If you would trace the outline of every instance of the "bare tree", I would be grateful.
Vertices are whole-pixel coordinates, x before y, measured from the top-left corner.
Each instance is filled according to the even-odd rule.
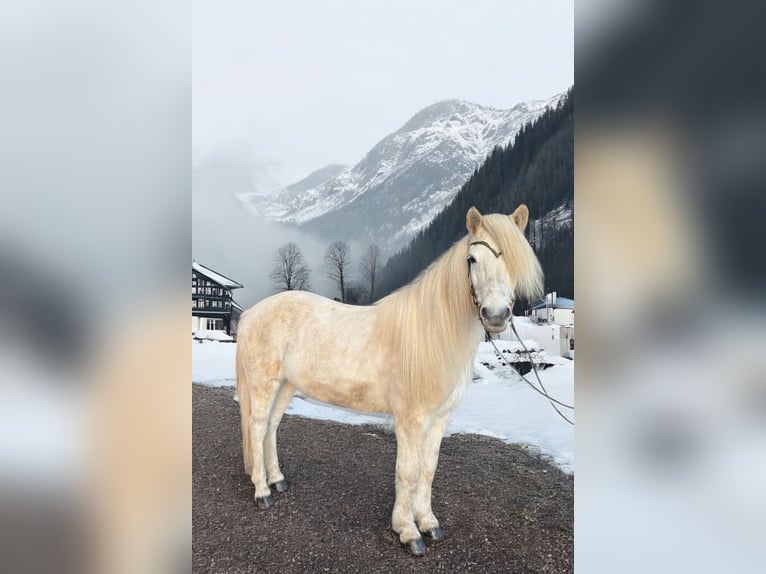
[[[371,245],[360,263],[364,281],[366,281],[366,285],[369,295],[369,302],[372,303],[374,296],[374,291],[378,266],[380,257],[380,249],[378,245]]]
[[[274,264],[271,271],[270,276],[275,289],[279,291],[306,290],[310,288],[310,269],[307,264],[301,251],[297,244],[290,242],[280,248],[274,257]]]
[[[328,249],[325,255],[325,260],[328,267],[327,276],[339,287],[341,294],[341,302],[346,303],[346,284],[348,277],[348,269],[351,263],[350,250],[347,244],[342,241],[335,241]]]

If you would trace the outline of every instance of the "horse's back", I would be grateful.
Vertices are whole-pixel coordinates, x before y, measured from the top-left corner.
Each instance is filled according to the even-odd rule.
[[[302,291],[285,291],[262,300],[243,313],[240,319],[237,333],[238,347],[256,346],[261,354],[276,350],[283,351],[288,344],[297,345],[315,344],[321,339],[329,338],[328,342],[337,341],[339,328],[343,333],[354,332],[358,333],[362,325],[370,323],[372,316],[371,307],[357,307],[343,304],[310,292]]]
[[[257,340],[263,346],[270,346],[280,343],[283,337],[297,329],[300,325],[311,313],[311,309],[318,304],[322,297],[304,291],[285,291],[265,298],[244,312],[240,318],[237,333],[238,346],[244,346],[248,343]]]

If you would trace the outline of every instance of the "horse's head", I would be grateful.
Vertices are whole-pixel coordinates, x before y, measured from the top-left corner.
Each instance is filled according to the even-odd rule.
[[[490,215],[484,216],[473,206],[467,212],[466,223],[469,233],[469,247],[467,256],[470,282],[473,292],[474,302],[478,308],[480,319],[486,332],[495,333],[503,331],[511,315],[513,303],[517,290],[526,291],[531,280],[538,281],[537,276],[533,278],[520,276],[517,269],[509,269],[509,262],[517,253],[503,253],[504,249],[522,252],[516,244],[522,241],[527,249],[523,250],[525,258],[531,256],[534,260],[534,268],[539,275],[539,266],[522,234],[527,225],[529,212],[525,205],[521,205],[509,216]]]

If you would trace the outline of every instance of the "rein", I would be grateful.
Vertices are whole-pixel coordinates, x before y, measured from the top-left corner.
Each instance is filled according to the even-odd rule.
[[[571,425],[574,426],[574,422],[564,415],[559,409],[556,404],[569,409],[574,410],[573,406],[564,403],[550,396],[541,379],[534,361],[532,361],[530,352],[524,344],[517,331],[511,314],[511,324],[514,334],[524,350],[530,357],[530,363],[542,390],[538,389],[535,385],[523,376],[500,351],[495,343],[493,338],[490,336],[489,340],[498,355],[506,361],[529,386],[541,395],[548,399],[552,407],[559,415],[562,418]]]
[[[560,417],[574,427],[574,422],[564,415],[556,405],[573,410],[574,407],[557,400],[549,395],[540,377],[534,361],[532,361],[530,352],[519,335],[513,320],[513,315],[511,311],[510,321],[513,333],[530,359],[530,363],[540,386],[539,388],[523,376],[502,353],[495,343],[493,336],[485,329],[488,339],[501,359],[505,359],[506,363],[514,369],[522,380],[538,393],[548,399],[551,405]],[[467,259],[468,265],[468,276],[471,296],[474,305],[477,310],[477,316],[482,325],[480,306],[476,295],[471,276],[471,267],[474,262],[473,258],[469,256]],[[481,245],[486,247],[494,254],[496,258],[499,258],[502,252],[495,250],[491,245],[484,241],[473,241],[468,246]],[[510,303],[512,310],[513,304],[513,299]]]

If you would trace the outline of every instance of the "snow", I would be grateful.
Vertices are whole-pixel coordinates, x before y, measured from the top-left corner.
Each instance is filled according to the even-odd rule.
[[[214,387],[236,386],[235,362],[236,344],[222,343],[215,341],[193,341],[192,346],[192,382]]]
[[[558,416],[549,403],[526,384],[512,368],[501,365],[490,343],[481,342],[479,346],[474,367],[474,380],[467,387],[463,401],[451,415],[446,434],[473,433],[497,438],[507,443],[523,444],[546,457],[568,474],[574,472],[574,432],[572,427]],[[217,387],[236,386],[234,362],[236,345],[205,341],[192,343],[192,382]],[[287,414],[350,424],[375,424],[391,427],[391,418],[387,415],[361,413],[324,404],[296,395],[287,410]],[[539,372],[540,376],[550,395],[567,404],[574,404],[574,362],[562,358],[557,364]],[[531,372],[526,379],[537,383]],[[574,418],[570,411],[562,409],[565,415]],[[511,342],[503,340],[503,348]],[[487,362],[492,368],[483,365]]]
[[[194,339],[199,339],[212,340],[226,342],[233,342],[234,338],[223,331],[219,330],[198,330],[191,333]]]
[[[242,285],[206,267],[195,261],[192,262],[192,269],[203,275],[209,279],[222,286],[234,289],[243,287]]]

